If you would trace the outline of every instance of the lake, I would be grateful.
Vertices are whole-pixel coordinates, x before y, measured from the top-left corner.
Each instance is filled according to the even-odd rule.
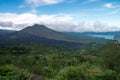
[[[97,37],[101,37],[102,39],[102,37],[106,39],[113,39],[114,37],[114,35],[88,35],[90,36]]]

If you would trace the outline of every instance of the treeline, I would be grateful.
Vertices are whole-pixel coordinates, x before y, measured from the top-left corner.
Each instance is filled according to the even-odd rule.
[[[119,40],[116,38],[115,40],[111,40],[105,45],[101,46],[94,43],[89,44],[89,45],[84,48],[74,51],[67,49],[69,48],[59,46],[39,45],[34,44],[14,46],[1,46],[0,49],[0,80],[38,80],[36,79],[45,80],[120,80],[120,47]]]

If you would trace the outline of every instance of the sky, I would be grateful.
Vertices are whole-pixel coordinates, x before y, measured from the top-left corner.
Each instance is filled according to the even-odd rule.
[[[120,0],[0,0],[0,29],[1,29],[20,30],[28,26],[30,26],[36,24],[41,24],[45,25],[49,28],[59,31],[76,32],[92,31],[97,32],[116,31],[120,31]]]

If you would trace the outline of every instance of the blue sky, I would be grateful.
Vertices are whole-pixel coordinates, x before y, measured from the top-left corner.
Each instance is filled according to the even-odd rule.
[[[74,31],[78,32],[85,31],[97,31],[95,32],[102,31],[115,31],[120,30],[120,22],[119,24],[120,16],[120,0],[0,0],[0,28],[3,29],[14,29],[19,30],[24,28],[28,25],[32,25],[36,23],[41,24],[47,25],[50,28],[60,31]]]

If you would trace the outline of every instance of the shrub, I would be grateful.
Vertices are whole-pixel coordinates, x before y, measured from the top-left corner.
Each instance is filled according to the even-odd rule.
[[[4,65],[6,66],[1,66],[0,69],[0,80],[26,80],[30,79],[30,73],[27,72],[23,70],[20,70],[20,69],[10,65]]]

